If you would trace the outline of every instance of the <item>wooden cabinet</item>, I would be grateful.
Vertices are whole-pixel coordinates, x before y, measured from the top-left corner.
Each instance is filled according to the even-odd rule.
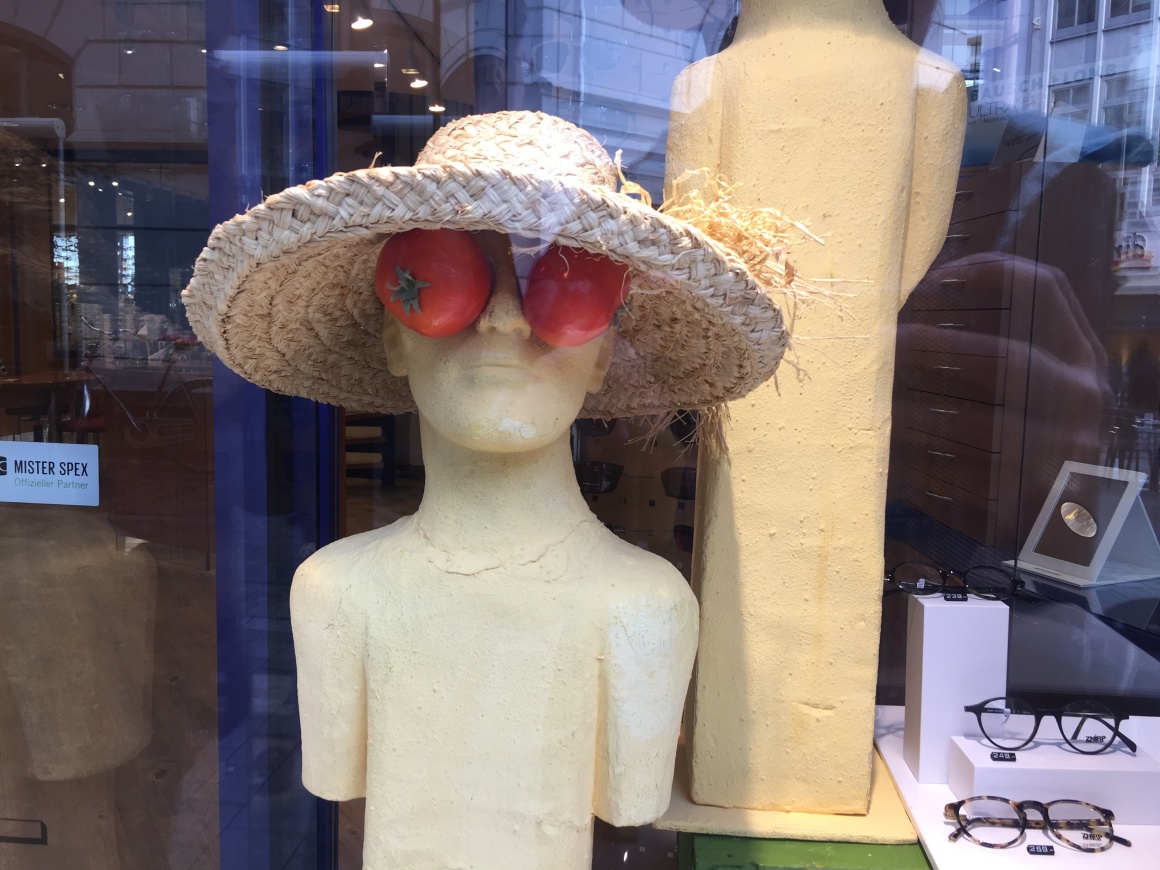
[[[1064,460],[1097,461],[1103,407],[1111,398],[1104,387],[1106,363],[1097,329],[1110,302],[1115,184],[1095,165],[1021,163],[962,176],[945,246],[900,313],[894,391],[890,495],[983,545],[1014,551],[1022,542]],[[1058,213],[1077,215],[1074,228]]]

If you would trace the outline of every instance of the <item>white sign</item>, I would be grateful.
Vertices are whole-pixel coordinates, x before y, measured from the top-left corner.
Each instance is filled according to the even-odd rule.
[[[0,502],[93,506],[99,505],[98,449],[96,445],[7,441],[0,440]]]

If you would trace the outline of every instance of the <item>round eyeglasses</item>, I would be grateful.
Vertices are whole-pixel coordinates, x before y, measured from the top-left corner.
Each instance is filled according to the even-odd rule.
[[[1021,591],[1023,584],[1013,573],[1005,569],[991,566],[975,566],[962,573],[945,570],[931,563],[922,561],[907,561],[897,565],[885,574],[886,589],[884,595],[902,592],[918,596],[939,594],[947,592],[966,592],[987,600],[1008,600],[1014,597]]]
[[[1120,725],[1129,717],[1125,714],[1116,713],[1102,703],[1089,700],[1074,701],[1058,709],[1035,708],[1024,700],[1010,697],[995,697],[974,705],[965,706],[964,711],[975,715],[984,737],[993,745],[1001,749],[1012,751],[1022,749],[1031,744],[1044,717],[1049,717],[1055,720],[1064,739],[1072,749],[1085,754],[1097,754],[1107,751],[1117,738],[1134,754],[1137,750],[1136,744],[1122,733]]]
[[[1110,848],[1113,843],[1131,847],[1131,842],[1113,833],[1114,814],[1109,810],[1078,800],[1059,800],[1043,803],[1036,801],[1015,802],[1002,797],[976,796],[954,803],[946,804],[943,817],[958,824],[948,838],[952,842],[963,837],[985,848],[1000,849],[1016,845],[1028,828],[1043,830],[1052,839],[1070,848],[1085,852],[1102,852]],[[1031,809],[1042,817],[1029,820],[1027,813]]]

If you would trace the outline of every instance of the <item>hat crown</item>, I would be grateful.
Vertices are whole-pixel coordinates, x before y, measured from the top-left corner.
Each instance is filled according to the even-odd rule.
[[[618,177],[615,165],[599,142],[588,132],[560,118],[537,112],[509,111],[483,115],[473,115],[454,121],[435,132],[417,158],[415,166],[459,163],[477,166],[488,165],[514,173],[538,175],[548,178],[575,181],[616,190]]]

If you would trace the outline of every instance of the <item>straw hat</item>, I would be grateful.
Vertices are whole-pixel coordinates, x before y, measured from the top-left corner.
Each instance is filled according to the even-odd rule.
[[[689,225],[666,216],[616,190],[618,170],[596,138],[566,121],[540,113],[505,112],[465,117],[437,130],[412,167],[384,167],[339,174],[285,190],[214,229],[183,295],[194,331],[225,364],[261,387],[363,411],[397,413],[415,409],[406,381],[388,373],[380,339],[384,309],[376,294],[373,276],[378,252],[387,235],[415,228],[499,231],[602,253],[630,268],[633,291],[618,324],[613,361],[602,391],[588,396],[582,415],[607,418],[705,407],[742,396],[772,376],[788,342],[780,312],[737,257]]]

